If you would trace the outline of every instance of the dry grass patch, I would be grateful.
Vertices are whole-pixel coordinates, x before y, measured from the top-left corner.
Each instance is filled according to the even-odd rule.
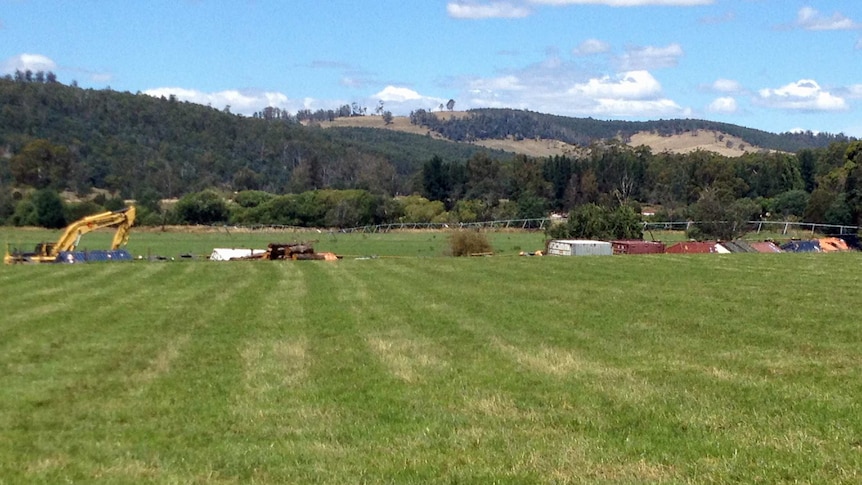
[[[298,385],[307,375],[308,362],[307,353],[308,342],[304,337],[294,341],[283,340],[251,342],[244,347],[241,353],[244,364],[246,388],[252,393],[264,393],[276,388]]]
[[[740,138],[710,130],[696,130],[692,132],[677,135],[663,136],[656,133],[642,132],[633,135],[628,144],[632,146],[648,145],[654,153],[666,151],[674,153],[687,153],[699,150],[708,151],[731,157],[738,157],[748,153],[760,151],[760,148],[749,144]]]
[[[173,362],[179,357],[181,349],[189,342],[190,336],[186,334],[176,339],[168,341],[166,347],[153,358],[148,366],[140,372],[129,375],[128,380],[131,385],[135,387],[136,392],[141,392],[150,383],[167,373],[170,369]]]
[[[600,366],[594,362],[587,360],[570,350],[542,346],[535,350],[531,350],[524,347],[517,347],[509,344],[495,337],[492,342],[499,350],[508,355],[520,365],[537,372],[557,377],[563,377],[575,374],[597,374],[601,375],[616,374],[616,370]]]
[[[414,383],[423,381],[426,374],[430,372],[440,372],[449,366],[446,360],[438,356],[442,351],[435,349],[430,341],[407,338],[398,334],[394,335],[380,335],[370,336],[366,339],[370,348],[386,366],[392,375],[405,382]]]

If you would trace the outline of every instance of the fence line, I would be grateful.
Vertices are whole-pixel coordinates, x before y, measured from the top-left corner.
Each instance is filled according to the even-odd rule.
[[[840,235],[851,234],[856,234],[859,230],[859,226],[841,225],[801,222],[781,221],[766,221],[758,220],[745,222],[750,229],[750,232],[760,233],[766,230],[772,232],[779,232],[784,235],[788,234],[791,230],[805,231],[814,234],[817,232],[828,234],[836,234]],[[687,230],[694,225],[702,224],[702,221],[675,221],[673,222],[643,222],[644,230]],[[708,221],[712,223],[719,223],[727,221]]]
[[[336,231],[340,233],[378,233],[405,230],[498,229],[544,230],[552,223],[560,220],[548,218],[530,218],[473,222],[451,223],[438,223],[406,222],[379,224],[337,229],[327,229],[327,231]],[[760,233],[764,231],[777,232],[786,235],[792,230],[809,232],[813,234],[817,233],[845,235],[846,234],[855,234],[860,230],[859,226],[839,225],[801,222],[781,221],[758,221],[746,222],[751,232]],[[643,230],[689,230],[691,226],[701,224],[697,221],[669,221],[667,222],[643,222]],[[271,225],[232,226],[250,230],[284,230],[303,231],[314,230],[314,228],[271,224]]]

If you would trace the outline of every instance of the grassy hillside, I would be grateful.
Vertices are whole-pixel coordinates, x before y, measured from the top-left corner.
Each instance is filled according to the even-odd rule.
[[[862,477],[862,413],[858,407],[862,386],[856,286],[860,255],[850,253],[588,258],[406,258],[325,262],[145,263],[0,268],[3,315],[0,346],[0,483],[64,482],[155,483],[761,483],[857,483]]]

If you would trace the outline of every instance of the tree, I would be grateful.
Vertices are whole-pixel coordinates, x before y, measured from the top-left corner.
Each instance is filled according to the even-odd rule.
[[[578,238],[603,240],[626,239],[642,239],[642,222],[639,214],[628,206],[622,206],[612,209],[591,203],[581,205],[570,211],[566,224],[559,224],[551,226],[547,232],[548,236],[554,238]]]
[[[56,229],[66,227],[66,221],[64,213],[64,205],[62,200],[56,192],[50,189],[43,189],[33,194],[33,204],[35,208],[36,218],[36,223],[40,226],[51,229]]]
[[[451,111],[453,110],[455,105],[455,100],[453,99],[451,99],[447,102],[446,107],[449,111]]]
[[[219,194],[211,190],[206,190],[201,192],[189,194],[180,199],[177,203],[174,210],[178,219],[182,222],[190,224],[210,224],[218,222],[224,222],[228,220],[229,212],[226,201]]]
[[[439,156],[435,155],[429,161],[424,164],[421,172],[423,193],[429,200],[445,201],[448,196],[450,187],[447,170],[447,166]]]
[[[49,187],[59,189],[65,188],[72,163],[72,155],[66,147],[55,145],[44,139],[38,139],[30,142],[17,154],[10,161],[10,170],[16,182],[21,185],[28,185],[38,189]]]
[[[847,171],[845,186],[846,201],[850,224],[859,226],[862,221],[862,141],[855,141],[848,146],[845,155],[846,160],[845,167]]]
[[[708,188],[702,191],[700,199],[692,207],[692,216],[698,223],[695,231],[690,234],[697,237],[714,238],[725,240],[732,240],[745,233],[747,221],[759,218],[761,210],[761,206],[753,200],[748,198],[734,199],[726,192],[719,190]]]
[[[393,120],[393,115],[390,111],[386,110],[388,111],[383,111],[382,116],[383,122],[387,125],[391,124]]]
[[[472,199],[482,199],[489,205],[495,205],[502,194],[503,182],[501,175],[501,166],[500,162],[491,158],[485,152],[479,152],[471,157],[466,163],[467,181],[467,189],[465,197]]]
[[[771,212],[783,219],[793,216],[796,217],[802,217],[809,202],[810,194],[804,190],[797,189],[784,192],[778,195],[773,199]]]

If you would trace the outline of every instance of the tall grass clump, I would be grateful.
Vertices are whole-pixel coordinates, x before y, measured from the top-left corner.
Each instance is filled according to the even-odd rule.
[[[487,236],[483,233],[476,230],[461,230],[452,232],[449,238],[450,248],[452,256],[468,256],[474,254],[489,253],[493,252],[493,248]]]

